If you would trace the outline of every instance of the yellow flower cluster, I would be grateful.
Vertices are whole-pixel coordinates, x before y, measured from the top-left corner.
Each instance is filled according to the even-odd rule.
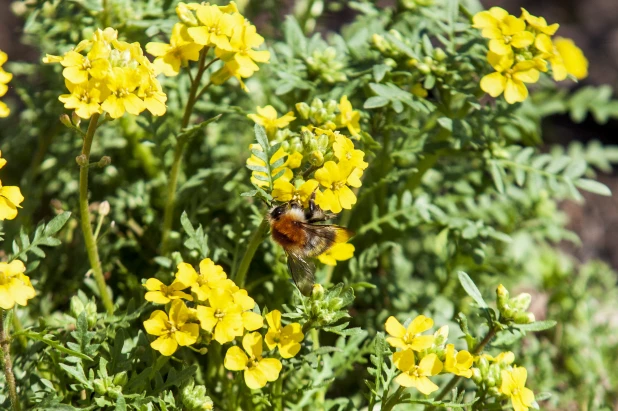
[[[163,93],[160,83],[156,78],[153,64],[144,56],[140,43],[129,43],[118,40],[118,32],[111,27],[104,30],[97,29],[90,40],[83,40],[73,49],[60,56],[47,55],[42,61],[46,63],[59,63],[64,67],[63,74],[69,94],[60,95],[59,100],[64,103],[65,108],[74,110],[79,117],[86,119],[97,113],[105,111],[113,118],[119,118],[126,112],[137,116],[146,109],[156,116],[165,114],[167,96]]]
[[[24,197],[22,195],[19,187],[15,186],[3,186],[0,180],[0,220],[13,220],[17,215],[17,208],[21,208],[20,204],[24,201]],[[2,158],[1,150],[0,153],[0,169],[4,167],[7,163],[7,159]]]
[[[393,361],[395,365],[401,372],[395,379],[402,387],[414,387],[426,395],[438,390],[438,386],[429,378],[442,373],[450,373],[467,378],[472,377],[472,367],[474,360],[473,356],[466,350],[456,351],[453,344],[445,344],[448,337],[448,326],[443,326],[432,335],[421,335],[434,326],[433,319],[420,315],[411,321],[406,329],[394,316],[388,318],[385,324],[385,330],[389,335],[386,340],[392,347],[400,349],[393,354]]]
[[[534,408],[538,409],[533,391],[525,386],[527,378],[527,371],[524,367],[514,366],[515,357],[512,352],[503,352],[494,357],[488,354],[483,354],[476,358],[476,362],[477,368],[474,368],[475,378],[486,382],[490,381],[490,385],[497,385],[499,393],[509,398],[515,411],[526,411],[530,408]]]
[[[199,274],[190,264],[182,263],[178,265],[174,280],[169,286],[152,277],[143,284],[146,289],[145,299],[156,304],[166,304],[167,311],[157,310],[143,323],[147,333],[157,337],[151,344],[152,348],[167,356],[173,355],[179,346],[208,345],[212,339],[221,344],[233,342],[237,337],[243,337],[242,344],[246,354],[237,346],[231,347],[226,354],[224,365],[228,370],[243,371],[246,383],[252,389],[262,388],[267,382],[276,380],[282,367],[280,360],[273,358],[263,358],[263,336],[255,330],[262,329],[264,322],[262,316],[253,311],[256,303],[247,293],[228,278],[222,267],[207,258],[199,263]],[[269,328],[264,339],[269,350],[278,349],[281,359],[293,358],[301,349],[300,343],[304,337],[299,323],[293,323],[282,327],[280,311],[275,310],[265,315]],[[191,302],[191,306],[187,305],[186,301]]]
[[[311,194],[316,193],[316,202],[323,210],[338,213],[345,209],[350,209],[358,201],[352,188],[359,188],[362,184],[361,178],[368,165],[364,160],[365,153],[356,148],[352,139],[360,135],[360,113],[353,108],[347,97],[343,96],[339,102],[331,101],[324,104],[320,101],[314,101],[311,107],[304,103],[297,104],[296,108],[301,118],[309,123],[300,126],[300,130],[288,127],[297,118],[291,111],[280,117],[273,106],[257,107],[257,113],[247,115],[256,123],[264,127],[271,144],[281,144],[279,149],[269,160],[273,176],[283,173],[274,183],[271,192],[274,200],[281,202],[296,200],[307,206]],[[336,265],[337,261],[347,260],[353,256],[354,248],[352,244],[338,244],[320,257],[320,261],[328,265]],[[261,171],[252,171],[251,183],[263,189],[269,189],[268,177]],[[254,153],[247,161],[248,166],[266,166],[265,161],[255,154],[255,150],[262,151],[260,145],[254,144],[249,147]],[[336,129],[347,129],[350,137],[341,133]]]
[[[480,83],[481,89],[495,98],[504,93],[505,100],[510,104],[523,101],[529,96],[526,84],[537,83],[541,72],[547,72],[550,64],[554,80],[559,81],[566,79],[569,74],[577,79],[582,79],[587,76],[588,62],[583,53],[571,40],[562,38],[551,39],[558,29],[558,24],[548,25],[544,18],[533,16],[522,8],[522,15],[518,17],[511,15],[505,10],[499,7],[492,7],[491,9],[477,13],[473,18],[473,27],[482,30],[482,36],[489,39],[489,49],[487,59],[496,72],[484,76]]]
[[[7,93],[8,89],[7,85],[12,79],[12,74],[5,71],[2,67],[7,60],[7,54],[0,49],[0,97],[2,97]],[[0,118],[5,118],[10,114],[10,110],[4,102],[0,101]]]
[[[200,52],[206,54],[212,47],[216,60],[220,60],[224,63],[219,70],[212,75],[211,80],[214,84],[221,84],[232,77],[237,78],[244,90],[248,91],[242,79],[250,77],[259,69],[256,63],[267,63],[271,57],[269,51],[254,50],[264,43],[263,37],[258,34],[255,26],[249,23],[238,11],[236,4],[232,2],[225,6],[212,5],[208,3],[186,3],[180,2],[176,9],[180,22],[174,25],[169,44],[156,42],[146,44],[146,51],[156,57],[154,64],[157,71],[167,76],[177,76],[182,66],[186,67],[189,61],[197,61],[200,57]]]
[[[36,293],[31,284],[29,277],[24,274],[26,269],[24,263],[18,260],[15,260],[9,263],[0,262],[0,308],[7,310],[12,309],[15,304],[26,306],[28,300],[34,298]]]

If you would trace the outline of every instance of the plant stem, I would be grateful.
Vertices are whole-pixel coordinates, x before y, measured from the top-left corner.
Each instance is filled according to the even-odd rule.
[[[178,137],[174,151],[174,157],[168,181],[167,198],[164,211],[161,252],[164,256],[167,253],[169,245],[169,236],[173,223],[173,219],[175,207],[176,193],[179,173],[184,152],[187,142],[186,138]],[[181,125],[181,131],[188,126],[194,106],[198,98],[197,93],[203,75],[206,69],[212,62],[205,66],[205,61],[209,48],[204,48],[201,52],[196,76],[192,81]]]
[[[492,326],[488,333],[485,337],[474,349],[471,353],[474,356],[480,354],[493,337],[497,334],[498,330],[497,326]],[[462,377],[455,375],[449,382],[440,392],[434,400],[439,401],[443,399],[451,390],[457,386]]]
[[[387,400],[382,409],[382,411],[389,411],[393,409],[396,404],[397,406],[398,400],[405,390],[405,387],[401,386],[400,386],[394,394],[389,398],[387,398]]]
[[[0,348],[2,352],[2,361],[9,393],[9,396],[13,411],[21,411],[17,393],[15,376],[14,376],[12,368],[12,362],[10,354],[10,347],[9,330],[4,328],[4,321],[5,317],[4,310],[0,309]]]
[[[268,229],[269,225],[268,220],[263,219],[260,225],[256,230],[251,238],[244,255],[239,265],[238,271],[236,273],[233,278],[238,287],[242,288],[245,282],[247,273],[252,260]]]
[[[80,165],[80,191],[79,199],[81,223],[85,243],[88,256],[102,301],[108,314],[113,314],[114,309],[112,301],[108,293],[103,273],[96,243],[91,226],[88,199],[88,166],[93,139],[98,126],[99,114],[95,113],[91,118],[86,135],[84,139],[82,150],[81,161],[84,165]]]
[[[325,401],[326,387],[323,387],[318,389],[316,393],[316,404],[320,410],[324,410]],[[316,327],[311,330],[311,337],[313,344],[313,351],[317,351],[320,347],[319,336],[319,331]]]
[[[275,411],[283,411],[283,377],[281,374],[278,379],[275,381],[273,389],[273,397],[275,407]]]

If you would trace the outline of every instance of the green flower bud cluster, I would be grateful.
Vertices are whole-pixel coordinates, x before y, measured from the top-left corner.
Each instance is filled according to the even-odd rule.
[[[422,74],[427,75],[432,74],[437,77],[442,77],[446,74],[447,70],[446,64],[444,62],[447,56],[443,49],[439,48],[435,48],[433,52],[433,56],[426,56],[420,61],[416,59],[412,59],[408,60],[407,65],[410,67],[414,67],[418,69]]]
[[[302,119],[307,120],[314,126],[327,129],[335,129],[336,125],[335,122],[338,105],[336,100],[330,100],[325,103],[320,98],[314,98],[310,105],[304,102],[298,103],[296,105],[297,112],[298,112]]]
[[[79,296],[73,296],[70,302],[70,315],[76,319],[85,311],[88,323],[88,327],[91,328],[95,326],[97,322],[97,311],[96,304],[92,299],[85,304]]]
[[[184,386],[181,392],[181,400],[184,410],[189,411],[202,411],[213,410],[214,408],[213,402],[210,397],[206,395],[206,387],[202,385],[195,385],[193,381]]]
[[[493,361],[492,357],[484,355],[481,355],[477,361],[477,367],[473,368],[472,380],[479,386],[483,386],[484,388],[490,395],[500,397],[499,389],[501,382],[501,372],[503,369],[510,368],[510,365],[503,361]]]
[[[301,318],[305,318],[306,322],[317,328],[332,325],[344,318],[349,318],[348,312],[344,309],[354,301],[354,293],[351,287],[346,287],[341,283],[330,289],[326,290],[319,284],[314,285],[314,288],[310,297],[302,297],[306,299],[299,309],[300,313],[296,317]]]
[[[114,400],[118,398],[122,393],[122,388],[128,381],[128,376],[125,370],[113,376],[108,376],[100,378],[95,379],[93,383],[94,389],[96,394],[100,396],[105,396],[110,398]]]
[[[373,34],[372,39],[372,44],[374,48],[380,52],[383,56],[387,57],[388,63],[385,59],[385,64],[389,65],[389,66],[394,68],[398,64],[394,61],[397,59],[401,59],[405,57],[404,53],[401,52],[400,49],[387,39],[381,35],[377,34]],[[401,34],[397,30],[391,29],[388,34],[405,44],[411,46]],[[393,63],[395,64],[393,67]]]
[[[534,322],[536,317],[531,313],[527,312],[531,302],[531,295],[527,293],[522,293],[515,297],[509,299],[509,292],[503,285],[499,285],[496,292],[497,294],[497,304],[502,320],[509,322],[513,322],[516,324],[526,324]]]
[[[345,67],[345,63],[341,57],[338,57],[335,49],[331,47],[328,47],[323,50],[315,50],[310,57],[306,59],[307,66],[310,74],[319,78],[323,81],[329,84],[346,81],[347,77],[343,71]]]

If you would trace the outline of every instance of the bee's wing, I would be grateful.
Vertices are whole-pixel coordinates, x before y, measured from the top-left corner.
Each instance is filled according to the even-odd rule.
[[[305,230],[311,235],[308,235],[309,240],[307,244],[307,255],[310,257],[316,257],[329,249],[336,243],[344,243],[355,234],[346,228],[335,225],[322,225],[306,223],[301,223],[304,230]]]
[[[304,296],[308,296],[311,292],[315,281],[315,277],[314,273],[315,269],[314,264],[297,254],[292,252],[287,252],[287,262],[289,270],[296,285]]]

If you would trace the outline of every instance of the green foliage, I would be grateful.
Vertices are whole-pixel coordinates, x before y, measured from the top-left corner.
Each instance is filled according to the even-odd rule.
[[[38,63],[44,54],[61,54],[97,27],[113,26],[130,42],[168,41],[178,2],[166,1],[17,1],[15,8],[24,23],[22,43],[33,47],[33,61],[9,61],[5,67],[14,74],[14,93],[4,98],[14,110],[0,129],[2,156],[10,161],[2,171],[3,184],[19,185],[26,199],[16,221],[3,221],[4,260],[23,260],[38,296],[11,312],[5,327],[11,329],[11,354],[24,410],[199,410],[212,405],[216,410],[509,409],[510,403],[487,378],[460,379],[457,386],[425,396],[413,388],[399,390],[394,380],[399,375],[383,326],[389,315],[404,320],[426,314],[438,326],[449,325],[451,343],[476,355],[513,351],[516,364],[528,368],[528,383],[541,409],[609,409],[618,394],[618,368],[615,315],[616,271],[599,261],[577,262],[563,252],[560,243],[580,244],[559,204],[565,200],[584,201],[581,191],[607,196],[612,193],[596,179],[618,162],[618,147],[594,142],[563,147],[543,145],[542,120],[555,114],[568,114],[575,123],[590,119],[602,124],[618,116],[617,104],[610,86],[580,86],[572,93],[549,82],[539,82],[523,104],[509,105],[501,98],[492,101],[479,89],[479,77],[489,72],[485,43],[470,25],[470,12],[482,9],[476,1],[408,0],[383,8],[370,1],[338,2],[298,1],[294,16],[282,16],[289,4],[278,0],[238,2],[247,18],[259,21],[272,61],[247,81],[248,94],[231,82],[211,86],[195,105],[192,125],[179,131],[191,82],[189,70],[161,82],[168,97],[166,116],[126,116],[102,126],[92,149],[93,162],[109,155],[113,163],[90,171],[90,200],[102,266],[116,305],[115,315],[104,315],[77,220],[67,210],[78,210],[78,168],[75,164],[83,139],[57,120],[64,111],[57,97],[65,92],[60,68]],[[290,281],[284,251],[266,236],[264,218],[274,182],[283,176],[286,156],[272,160],[282,144],[268,139],[265,129],[245,117],[259,106],[272,105],[280,115],[317,99],[339,101],[345,94],[361,116],[361,132],[356,143],[368,163],[354,208],[343,211],[334,223],[353,229],[354,258],[331,267],[317,264],[317,285],[311,296],[302,296]],[[144,280],[155,277],[169,284],[178,262],[197,263],[208,256],[236,281],[239,268],[247,269],[245,287],[263,315],[278,308],[286,323],[300,322],[304,335],[300,354],[284,362],[279,380],[253,392],[246,387],[241,373],[224,368],[226,349],[202,332],[207,352],[183,348],[167,358],[149,346],[155,337],[146,333],[142,324],[157,307],[144,303]],[[175,143],[186,140],[168,253],[160,249],[163,214]],[[338,7],[355,13],[350,23],[322,35],[312,30]],[[0,375],[0,408],[9,409],[9,395]],[[431,377],[444,390],[453,375]],[[109,214],[96,212],[104,199],[112,206]],[[500,284],[519,295],[494,294]],[[264,164],[245,165],[251,155]],[[525,307],[527,292],[533,304]]]

